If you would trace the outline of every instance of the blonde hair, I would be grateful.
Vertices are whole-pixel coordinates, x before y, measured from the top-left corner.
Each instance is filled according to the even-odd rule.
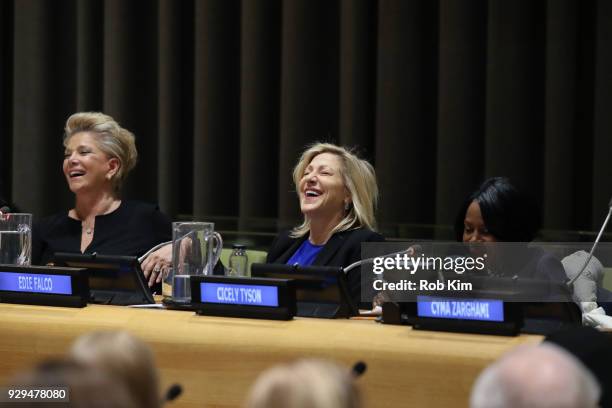
[[[154,408],[160,406],[159,379],[152,351],[144,342],[124,331],[97,331],[80,336],[71,347],[69,354],[75,361],[104,370],[127,385],[139,407],[144,408]]]
[[[70,138],[75,134],[82,132],[89,132],[93,133],[97,136],[95,139],[99,148],[108,156],[119,160],[120,165],[112,180],[114,189],[117,193],[121,188],[126,177],[136,164],[138,155],[136,150],[134,134],[120,126],[111,116],[98,112],[80,112],[72,115],[66,120],[64,139],[63,145],[66,146]]]
[[[124,383],[119,379],[114,377],[109,373],[99,368],[87,366],[70,359],[53,359],[44,361],[33,368],[18,374],[13,377],[8,386],[16,389],[50,387],[54,388],[67,387],[69,403],[49,403],[25,404],[21,407],[30,407],[34,406],[42,408],[53,406],[68,406],[72,408],[135,408],[135,403],[133,395]],[[12,404],[0,404],[0,406],[8,406]]]
[[[328,361],[313,359],[306,359],[287,364],[279,365],[263,372],[256,381],[250,392],[245,405],[246,408],[357,408],[361,406],[360,395],[353,378],[348,369]]]
[[[299,184],[306,168],[317,155],[324,153],[330,153],[339,157],[342,165],[340,170],[345,186],[349,192],[351,197],[350,207],[346,212],[344,217],[332,231],[334,233],[361,227],[366,227],[372,230],[376,229],[375,211],[378,199],[378,189],[374,167],[365,160],[359,158],[349,150],[343,147],[328,143],[315,143],[307,148],[302,154],[300,159],[293,171],[293,180],[299,197]],[[291,237],[296,238],[306,235],[310,229],[310,222],[307,216],[301,224],[292,230]]]

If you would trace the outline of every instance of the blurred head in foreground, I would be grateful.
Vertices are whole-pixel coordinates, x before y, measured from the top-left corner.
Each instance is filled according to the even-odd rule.
[[[160,406],[160,396],[158,375],[152,351],[144,342],[124,331],[99,331],[86,334],[78,338],[70,349],[70,357],[83,364],[99,368],[104,370],[124,383],[132,393],[138,407],[154,408]]]
[[[250,392],[245,405],[246,408],[361,408],[360,396],[353,377],[349,369],[328,361],[312,359],[304,359],[292,363],[278,365],[263,372],[258,378]]]
[[[612,339],[609,334],[591,327],[578,327],[553,333],[547,336],[545,340],[562,347],[580,360],[597,379],[600,385],[602,393],[600,404],[603,407],[612,407]]]
[[[57,402],[22,402],[18,404],[11,402],[0,403],[0,407],[13,407],[17,405],[22,408],[32,407],[39,408],[47,408],[65,406],[73,408],[132,408],[136,406],[131,394],[123,382],[101,369],[84,365],[69,359],[65,360],[51,360],[43,363],[31,370],[17,375],[9,383],[9,388],[22,388],[26,387],[39,388],[50,387],[54,388],[63,387],[67,389],[69,404]]]
[[[546,343],[541,345],[531,346],[521,346],[506,354],[483,371],[477,379],[473,388],[470,400],[470,408],[586,408],[597,407],[600,396],[600,388],[595,378],[580,361],[564,350],[556,345]]]

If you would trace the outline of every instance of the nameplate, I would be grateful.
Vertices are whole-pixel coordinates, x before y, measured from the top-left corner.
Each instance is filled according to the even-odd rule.
[[[213,276],[191,276],[192,306],[196,309],[197,313],[203,315],[289,320],[295,315],[296,302],[293,281],[286,279],[274,279]]]
[[[270,286],[250,284],[238,284],[222,283],[202,282],[200,284],[201,294],[200,299],[202,303],[232,304],[236,305],[257,306],[277,307],[279,304],[279,288],[276,286]]]
[[[417,317],[445,319],[473,320],[477,321],[498,322],[504,322],[504,304],[502,300],[484,299],[444,298],[440,297],[422,296],[417,296]]]
[[[505,302],[500,299],[480,297],[471,298],[452,296],[436,296],[416,295],[416,302],[410,303],[406,311],[407,321],[416,329],[504,335],[517,335],[523,324],[522,310],[519,303]]]
[[[70,276],[27,273],[19,272],[10,272],[0,271],[0,291],[9,291],[35,293],[57,294],[66,295],[72,295],[72,280]]]
[[[89,290],[87,278],[84,269],[74,268],[64,268],[41,266],[28,266],[0,265],[0,302],[73,307],[84,307],[89,297]]]

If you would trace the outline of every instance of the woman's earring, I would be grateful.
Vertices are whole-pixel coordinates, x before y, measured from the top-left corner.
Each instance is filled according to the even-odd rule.
[[[344,210],[347,211],[350,209],[350,204],[349,202],[345,202]]]

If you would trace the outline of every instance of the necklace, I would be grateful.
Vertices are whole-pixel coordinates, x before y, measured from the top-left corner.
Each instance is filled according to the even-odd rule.
[[[107,207],[104,211],[100,212],[100,214],[106,214],[113,210],[117,208],[120,203],[121,202],[117,200],[113,200]],[[94,230],[94,226],[87,226],[86,221],[82,221],[81,226],[82,224],[82,229],[86,234],[87,235],[92,235]],[[77,218],[81,218],[77,212],[76,214],[76,209],[74,209]]]
[[[87,235],[91,235],[93,233],[93,229],[92,227],[88,227],[84,224],[86,223],[82,223],[82,227]]]

